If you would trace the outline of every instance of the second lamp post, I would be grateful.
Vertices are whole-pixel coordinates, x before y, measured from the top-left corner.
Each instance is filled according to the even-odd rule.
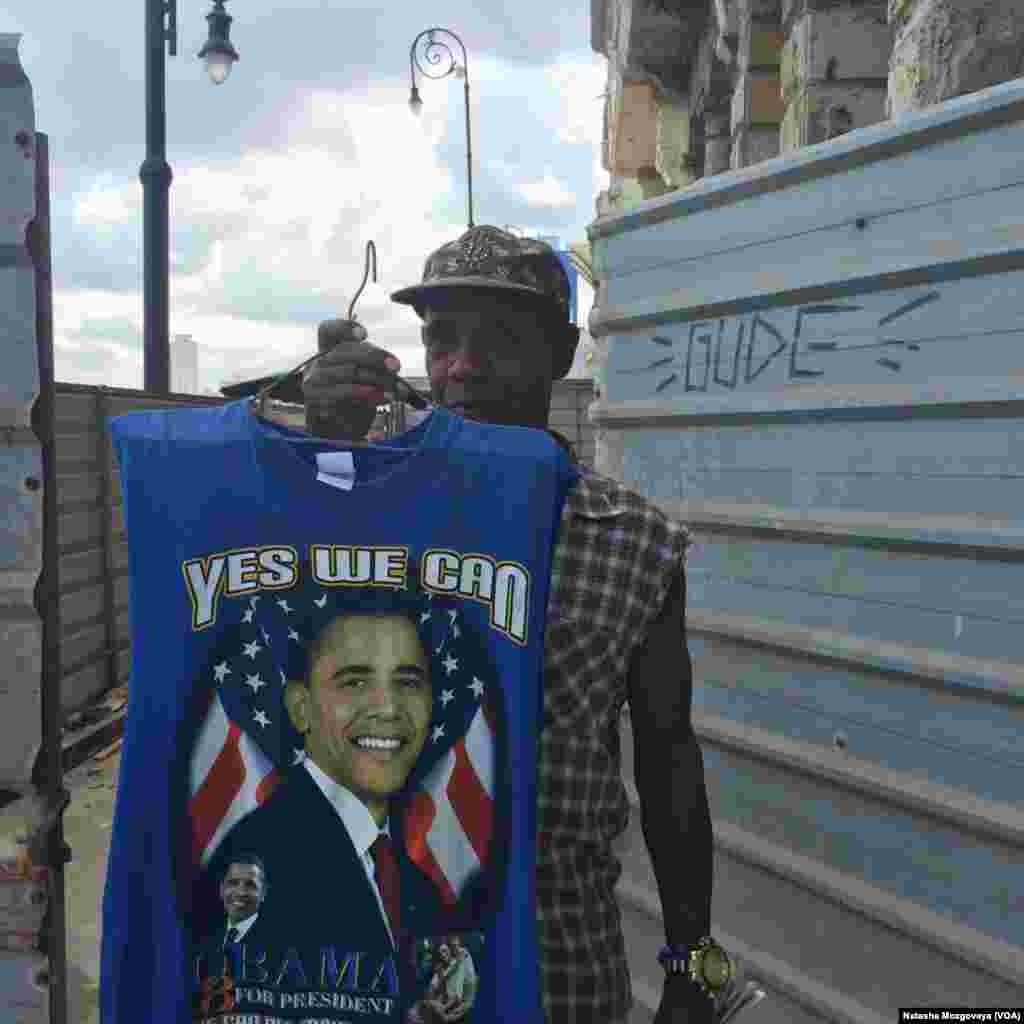
[[[466,141],[467,149],[468,216],[468,227],[473,228],[472,158],[470,117],[470,90],[466,50],[461,40],[455,33],[443,28],[433,28],[422,32],[414,39],[410,49],[411,94],[410,107],[414,114],[419,114],[422,104],[416,84],[415,72],[417,68],[427,77],[435,79],[443,78],[453,73],[464,80]],[[421,64],[416,51],[418,44],[425,39],[423,55],[428,65],[439,65],[447,61],[443,71],[433,73]],[[448,36],[455,40],[462,52],[463,62],[459,65],[449,44],[434,37],[438,34]]]

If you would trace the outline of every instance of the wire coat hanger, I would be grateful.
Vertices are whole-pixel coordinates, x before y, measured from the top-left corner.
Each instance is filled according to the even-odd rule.
[[[317,352],[284,374],[276,378],[262,388],[251,400],[251,407],[261,419],[267,419],[265,412],[266,401],[272,391],[301,370],[327,353]],[[375,243],[370,239],[366,244],[364,275],[361,283],[350,302],[347,319],[351,322],[357,322],[354,317],[355,304],[364,290],[372,270],[373,282],[377,282],[377,260]],[[389,377],[394,385],[401,385],[406,393],[401,399],[418,410],[428,409],[431,403],[429,399],[396,373],[383,369],[384,374]],[[305,438],[291,438],[294,443],[315,443],[347,448],[356,447],[375,447],[374,445],[356,441],[311,437]],[[397,451],[415,450],[388,445],[388,450]],[[395,399],[399,398],[396,386]]]

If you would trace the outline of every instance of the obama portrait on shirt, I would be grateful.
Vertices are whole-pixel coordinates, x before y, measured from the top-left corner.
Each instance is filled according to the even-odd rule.
[[[328,987],[334,991],[343,980],[359,993],[397,997],[402,947],[409,939],[461,921],[478,921],[492,899],[497,856],[471,864],[448,862],[434,820],[440,802],[449,798],[445,764],[465,756],[466,738],[479,759],[481,732],[496,738],[496,703],[478,675],[460,703],[443,687],[438,701],[434,681],[446,677],[455,658],[474,646],[455,606],[416,591],[353,590],[289,595],[283,604],[293,610],[309,605],[304,619],[254,603],[240,625],[257,630],[260,652],[243,643],[246,678],[251,678],[258,658],[270,659],[256,676],[280,679],[274,710],[234,709],[238,721],[259,715],[280,720],[289,734],[264,777],[269,794],[225,834],[206,863],[206,886],[226,872],[239,851],[254,851],[262,861],[263,876],[275,879],[259,910],[264,948],[248,943],[236,987],[248,980],[279,981],[277,999],[314,988],[324,976],[323,950],[329,950]],[[488,834],[472,848],[487,849],[494,832],[493,819],[484,823]],[[477,671],[487,679],[486,659],[475,650]],[[253,694],[272,704],[260,686]],[[287,641],[273,661],[277,641]],[[256,731],[249,740],[267,739]]]

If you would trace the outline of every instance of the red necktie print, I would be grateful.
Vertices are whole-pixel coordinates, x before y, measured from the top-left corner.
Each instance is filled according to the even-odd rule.
[[[375,878],[390,924],[392,934],[396,943],[400,942],[400,911],[398,866],[390,840],[386,834],[380,833],[370,849],[375,865]]]

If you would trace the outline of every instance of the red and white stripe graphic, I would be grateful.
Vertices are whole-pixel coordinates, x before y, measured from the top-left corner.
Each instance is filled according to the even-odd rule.
[[[482,705],[474,716],[466,733],[424,778],[423,787],[411,800],[405,816],[405,838],[408,855],[434,882],[447,906],[455,903],[465,884],[486,860],[493,833],[495,754],[495,730],[486,708]]]
[[[261,750],[227,715],[218,693],[214,693],[209,709],[192,754],[190,769],[190,811],[192,826],[194,863],[205,866],[226,834],[240,820],[267,800],[279,780],[279,774]]]

